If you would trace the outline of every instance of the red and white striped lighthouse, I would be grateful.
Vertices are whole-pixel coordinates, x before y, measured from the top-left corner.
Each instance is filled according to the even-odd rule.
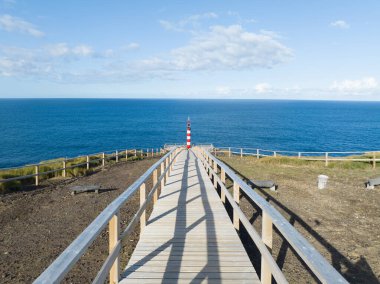
[[[188,116],[187,125],[187,149],[191,148],[191,124],[190,119]]]

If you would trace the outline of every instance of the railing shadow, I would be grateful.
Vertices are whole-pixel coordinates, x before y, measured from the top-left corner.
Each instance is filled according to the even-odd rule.
[[[211,209],[206,192],[206,188],[200,171],[197,159],[193,153],[196,171],[198,175],[198,183],[200,187],[200,195],[197,195],[187,201],[188,177],[189,171],[184,171],[182,180],[177,182],[181,182],[181,191],[179,191],[178,206],[172,208],[149,221],[149,224],[177,210],[175,229],[173,237],[139,260],[135,262],[123,272],[122,277],[126,277],[136,271],[145,264],[152,260],[164,250],[171,247],[162,280],[164,283],[166,278],[175,282],[179,279],[181,263],[183,258],[183,254],[185,247],[185,242],[187,234],[203,222],[206,222],[207,231],[207,236],[206,240],[216,240],[216,234],[213,214],[206,215]],[[216,245],[212,246],[207,245],[207,264],[197,273],[193,279],[189,279],[189,283],[200,283],[208,279],[211,270],[213,274],[213,282],[218,283],[218,278],[220,278],[218,249]],[[186,216],[186,205],[199,198],[202,198],[202,202],[205,215],[200,214],[200,218],[187,227],[182,217]],[[189,156],[190,152],[188,151],[184,169],[188,169]],[[174,264],[178,268],[173,270],[170,264]],[[212,265],[212,270],[208,269]],[[178,191],[173,192],[178,194]],[[170,194],[165,195],[169,196]]]
[[[249,178],[245,176],[235,168],[230,165],[225,161],[224,162],[248,184],[253,188],[252,190],[256,189],[265,197],[268,202],[273,204],[280,208],[290,216],[289,222],[293,225],[297,223],[313,237],[330,253],[333,267],[338,271],[351,283],[373,283],[379,284],[380,282],[367,261],[362,255],[359,261],[353,263],[308,224],[299,216],[274,197],[269,194],[262,188],[256,186],[251,182]],[[287,252],[289,248],[293,251],[303,265],[304,264],[297,254],[277,230],[276,230],[282,239],[283,241],[276,261],[281,269],[284,264]],[[245,199],[257,210],[252,216],[250,220],[255,221],[260,214],[261,210],[256,204],[248,198]]]

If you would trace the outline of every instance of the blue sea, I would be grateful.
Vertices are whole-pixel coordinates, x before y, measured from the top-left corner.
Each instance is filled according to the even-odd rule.
[[[186,143],[186,120],[189,115],[192,123],[192,143],[212,143],[218,146],[231,146],[281,150],[310,151],[323,151],[380,150],[380,102],[288,101],[258,100],[195,100],[111,99],[0,99],[0,168],[17,166],[60,157],[69,157],[109,150],[129,148],[157,148],[166,143]]]

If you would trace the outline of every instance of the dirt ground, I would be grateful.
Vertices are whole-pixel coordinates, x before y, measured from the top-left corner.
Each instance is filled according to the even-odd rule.
[[[31,283],[96,217],[107,205],[119,195],[151,166],[158,159],[145,159],[140,161],[121,163],[107,167],[101,171],[84,177],[62,180],[48,180],[38,189],[31,191],[8,194],[0,197],[0,283]],[[71,283],[90,283],[108,255],[108,233],[105,229],[91,247],[74,267],[67,277],[64,282]],[[130,201],[126,204],[121,212],[122,228],[126,228],[126,225],[136,212],[139,206],[139,196],[137,192]],[[104,190],[100,193],[85,193],[74,195],[70,195],[70,186],[92,184],[101,185]],[[122,265],[126,264],[126,259],[130,256],[138,239],[139,229],[137,228],[125,242]],[[147,185],[147,190],[151,188],[151,180]]]
[[[373,190],[365,190],[363,185],[367,178],[380,176],[380,169],[373,170],[369,167],[365,169],[326,168],[317,163],[306,165],[275,163],[267,163],[252,158],[224,157],[224,161],[243,177],[247,179],[274,180],[279,186],[278,192],[272,192],[266,189],[255,189],[285,216],[306,239],[351,283],[380,283],[380,188]],[[30,283],[85,229],[103,209],[153,164],[157,159],[149,159],[140,161],[115,164],[91,175],[79,178],[51,180],[45,181],[41,188],[32,191],[9,194],[0,197],[0,283]],[[88,283],[93,279],[108,255],[108,231],[104,230],[66,277],[64,283]],[[316,282],[291,249],[279,234],[275,234],[273,242],[273,255],[285,274],[290,283],[312,283]],[[259,233],[261,232],[261,217],[258,209],[242,195],[241,207]],[[136,193],[121,211],[122,229],[126,226],[139,207],[139,197]],[[98,183],[105,190],[99,194],[85,193],[72,196],[69,191],[71,186]],[[139,236],[139,229],[137,228],[124,242],[124,251],[122,255],[122,268],[132,253]],[[241,236],[257,271],[260,271],[260,258],[245,232],[241,229]],[[327,190],[316,190],[316,178],[318,174],[326,174],[330,177]],[[147,183],[147,189],[151,188],[151,183]]]
[[[252,157],[219,157],[245,179],[272,180],[279,184],[278,192],[273,192],[268,189],[256,189],[256,191],[264,197],[287,218],[292,225],[351,283],[380,283],[380,187],[373,190],[365,190],[364,183],[368,178],[380,176],[380,169],[371,169],[370,165],[366,169],[325,168],[321,163],[313,163],[298,165],[294,163],[279,163],[256,159]],[[279,234],[275,234],[273,242],[273,254],[279,265],[283,270],[290,283],[312,283],[316,282],[302,265],[300,261]],[[241,200],[241,207],[259,233],[261,234],[261,212],[243,196]],[[320,173],[329,175],[328,188],[324,190],[317,190],[317,177]],[[255,257],[255,252],[253,248],[250,256]]]

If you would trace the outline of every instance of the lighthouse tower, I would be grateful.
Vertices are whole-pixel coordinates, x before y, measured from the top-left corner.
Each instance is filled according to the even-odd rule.
[[[187,149],[191,148],[191,124],[190,119],[188,116],[187,125]]]

